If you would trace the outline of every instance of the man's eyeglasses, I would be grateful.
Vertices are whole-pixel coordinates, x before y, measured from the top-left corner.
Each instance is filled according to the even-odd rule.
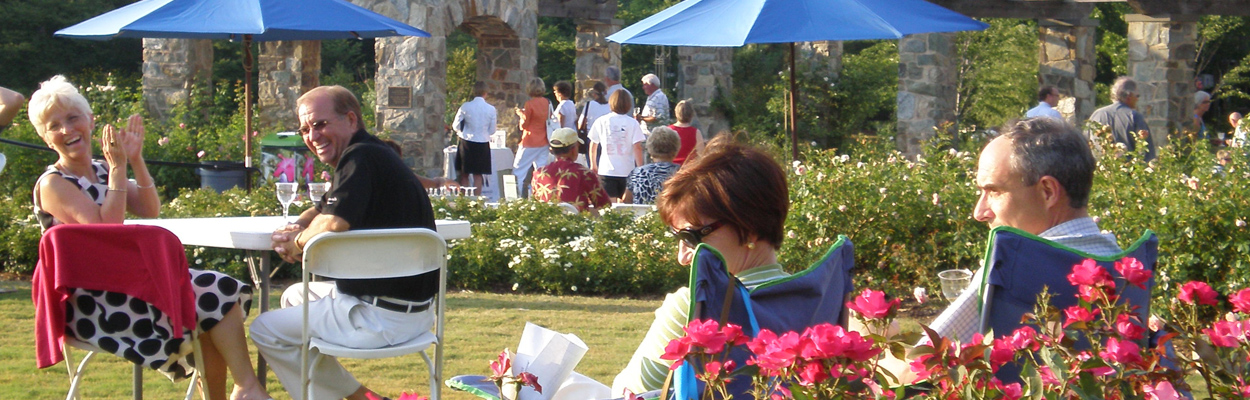
[[[698,228],[673,229],[672,232],[677,238],[691,247],[695,247],[702,242],[703,238],[709,235],[722,226],[722,222],[718,221]]]
[[[331,120],[319,120],[310,123],[306,126],[302,126],[300,129],[300,134],[306,135],[313,130],[322,130],[326,128],[330,124]]]

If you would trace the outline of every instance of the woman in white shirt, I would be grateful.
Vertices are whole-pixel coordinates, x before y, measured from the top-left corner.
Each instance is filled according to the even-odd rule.
[[[568,128],[576,130],[577,119],[577,111],[576,106],[572,99],[573,89],[572,85],[566,81],[558,81],[554,84],[553,88],[557,101],[555,108],[557,118],[562,128]]]
[[[637,120],[628,115],[634,106],[628,93],[618,90],[608,99],[612,113],[595,121],[589,132],[591,169],[596,171],[602,178],[605,189],[614,202],[619,202],[625,191],[627,178],[629,174],[634,168],[643,164],[642,145],[646,138]]]
[[[473,87],[475,98],[463,104],[458,110],[454,118],[452,126],[460,140],[457,148],[456,169],[460,174],[460,184],[480,188],[484,187],[484,176],[492,174],[491,155],[489,147],[490,135],[495,132],[497,125],[497,110],[484,99],[488,88],[484,81],[477,81]]]

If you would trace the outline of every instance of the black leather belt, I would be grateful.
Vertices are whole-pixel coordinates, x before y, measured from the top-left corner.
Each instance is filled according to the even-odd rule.
[[[361,301],[386,310],[404,313],[416,313],[426,311],[432,302],[432,300],[419,304],[405,304],[387,300],[376,296],[368,295],[357,296]]]

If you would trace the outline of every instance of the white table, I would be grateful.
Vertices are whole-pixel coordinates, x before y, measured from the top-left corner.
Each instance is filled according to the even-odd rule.
[[[146,225],[157,226],[170,230],[184,245],[246,250],[246,257],[253,282],[259,294],[259,308],[262,313],[268,310],[269,294],[270,256],[263,252],[272,251],[271,236],[274,230],[285,224],[283,216],[262,216],[255,217],[185,218],[155,219],[129,219],[124,222],[128,225]],[[436,220],[436,231],[447,240],[469,238],[471,231],[469,221],[451,220]],[[263,385],[266,368],[263,359],[258,358],[257,371]]]

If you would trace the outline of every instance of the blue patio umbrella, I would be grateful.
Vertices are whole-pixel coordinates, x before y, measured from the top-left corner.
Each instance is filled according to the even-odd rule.
[[[675,46],[734,47],[752,43],[790,43],[791,90],[790,95],[790,136],[794,143],[794,94],[796,87],[794,79],[794,42],[838,40],[899,39],[908,34],[983,30],[989,25],[923,0],[686,0],[611,35],[607,39],[618,43]],[[793,150],[797,159],[797,146]]]
[[[251,41],[314,40],[406,36],[429,37],[429,33],[342,0],[142,0],[98,16],[56,32],[56,36],[97,40],[105,40],[118,37],[135,38],[169,38],[242,40],[244,47],[245,95],[245,166],[251,167],[252,142],[250,133],[252,128],[251,91]]]

